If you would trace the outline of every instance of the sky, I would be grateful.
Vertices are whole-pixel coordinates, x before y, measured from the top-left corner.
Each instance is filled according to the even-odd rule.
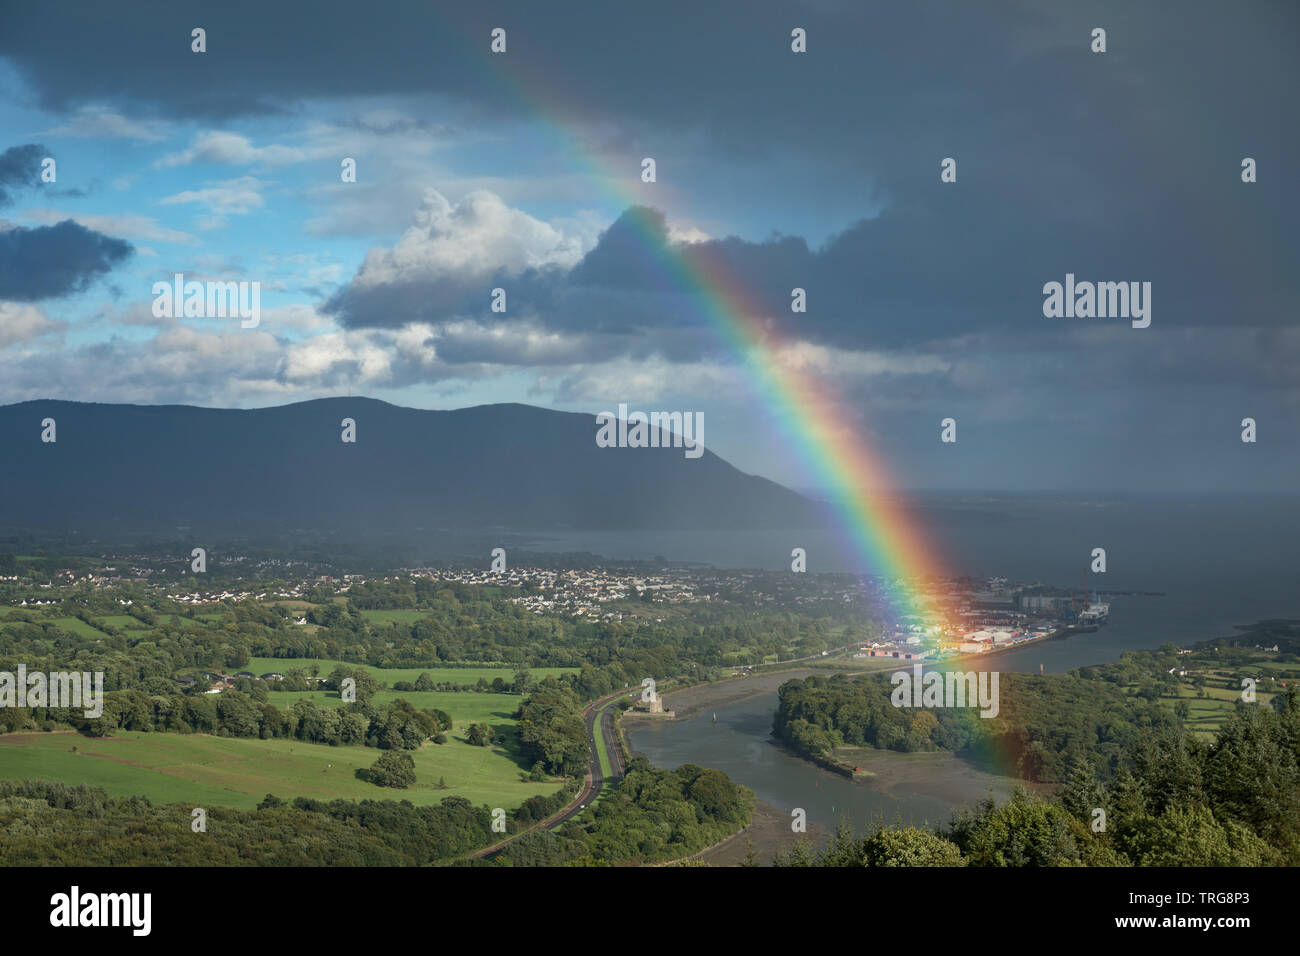
[[[711,329],[706,308],[645,247],[661,244],[688,261],[725,261],[774,335],[772,362],[803,370],[835,395],[853,431],[899,489],[1106,492],[1294,492],[1300,472],[1300,367],[1295,170],[1300,8],[1292,2],[910,3],[762,0],[651,4],[143,2],[96,6],[55,2],[0,7],[0,404],[40,398],[249,408],[351,393],[429,409],[512,401],[590,414],[617,407],[704,412],[709,448],[741,468],[803,489],[812,482],[739,354]],[[261,319],[155,316],[153,284],[179,273],[189,280],[259,282]],[[1044,284],[1077,281],[1150,283],[1150,322],[1044,315]],[[940,442],[942,419],[956,420],[956,443]],[[491,311],[491,289],[506,289],[506,312]],[[807,311],[791,312],[793,288],[806,289]],[[1245,417],[1256,420],[1257,442],[1240,441]],[[642,182],[643,158],[655,159],[655,182]],[[491,51],[493,29],[505,30],[505,52]],[[793,29],[805,30],[806,52],[792,51]],[[942,181],[944,159],[955,159],[956,181]],[[356,182],[343,182],[343,160],[355,160]],[[192,50],[194,27],[205,30],[205,52]],[[1242,182],[1244,158],[1254,159],[1255,182]]]

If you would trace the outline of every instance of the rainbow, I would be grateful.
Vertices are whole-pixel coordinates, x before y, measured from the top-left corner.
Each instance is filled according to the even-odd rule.
[[[753,388],[808,472],[825,486],[842,491],[833,505],[851,542],[873,573],[894,583],[894,604],[899,613],[929,620],[932,613],[920,599],[917,587],[925,580],[941,576],[939,561],[898,500],[878,493],[894,485],[882,460],[864,443],[834,394],[810,372],[785,358],[793,343],[776,327],[769,309],[762,308],[732,272],[702,244],[671,244],[659,235],[658,223],[644,206],[632,205],[628,218],[636,223],[647,251],[686,294],[747,371]]]
[[[812,478],[837,493],[830,507],[838,514],[838,524],[866,568],[883,581],[899,618],[916,618],[924,625],[943,624],[923,596],[921,586],[928,580],[944,577],[942,561],[899,499],[881,494],[881,490],[896,488],[880,455],[867,446],[836,396],[812,374],[785,358],[792,341],[781,334],[770,311],[760,306],[742,282],[703,244],[673,243],[662,234],[658,220],[628,186],[639,178],[635,169],[612,171],[572,131],[582,128],[573,109],[554,92],[545,78],[525,70],[524,58],[509,54],[474,63],[478,69],[490,69],[493,81],[510,80],[511,92],[541,120],[541,128],[565,154],[575,157],[602,187],[606,199],[624,209],[624,219],[634,224],[648,258],[687,295],[723,345],[749,373],[750,386]]]

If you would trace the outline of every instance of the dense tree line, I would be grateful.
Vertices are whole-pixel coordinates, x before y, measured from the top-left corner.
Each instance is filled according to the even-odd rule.
[[[207,832],[196,836],[190,829],[190,804],[154,805],[145,798],[109,798],[102,789],[31,781],[0,783],[0,865],[155,865],[162,859],[173,865],[382,866],[424,865],[463,859],[467,854],[502,839],[491,828],[491,809],[454,796],[435,806],[416,807],[406,801],[282,800],[269,794],[254,811],[208,808]],[[748,824],[753,795],[720,772],[687,765],[674,772],[653,768],[642,759],[634,761],[622,786],[589,812],[565,825],[559,833],[536,831],[513,843],[496,865],[555,865],[568,862],[594,864],[675,859],[701,850]],[[572,798],[573,786],[552,795],[533,797],[507,818],[507,833],[517,833],[554,814]],[[389,752],[380,760],[405,756]]]
[[[1001,673],[999,684],[1000,708],[996,717],[984,718],[978,707],[896,707],[891,701],[892,687],[888,673],[851,678],[841,675],[793,680],[781,686],[773,733],[797,752],[823,757],[839,746],[866,746],[906,752],[940,750],[961,754],[981,764],[1034,781],[1062,782],[1079,762],[1092,761],[1107,778],[1117,771],[1125,754],[1132,752],[1143,729],[1164,727],[1176,719],[1150,700],[1125,694],[1116,684],[1075,674],[1045,676]]]
[[[290,803],[270,795],[253,811],[209,807],[206,833],[191,832],[191,804],[155,805],[143,797],[109,798],[102,789],[56,783],[0,781],[0,866],[75,865],[116,866],[168,864],[186,866],[417,866],[449,860],[496,842],[501,836],[491,830],[491,810],[458,797],[445,797],[438,806],[415,806],[405,800],[337,800],[326,802],[298,798]],[[568,798],[563,794],[539,799],[506,820],[509,833],[532,825],[534,812]]]
[[[0,731],[11,732],[31,727],[49,730],[67,726],[87,735],[102,737],[121,731],[201,733],[219,736],[268,739],[285,738],[334,745],[363,745],[385,749],[412,749],[452,727],[451,716],[439,709],[418,709],[401,697],[384,707],[361,702],[331,708],[302,698],[286,709],[231,688],[217,695],[150,695],[138,690],[105,692],[101,717],[85,718],[84,710],[56,708],[0,708]]]
[[[1004,804],[990,799],[955,815],[949,826],[928,830],[879,826],[860,838],[844,823],[826,848],[816,853],[805,843],[775,859],[782,866],[1059,866],[1225,866],[1300,865],[1300,694],[1293,688],[1270,707],[1238,703],[1211,744],[1203,744],[1177,726],[1144,729],[1129,762],[1107,783],[1100,781],[1089,765],[1080,765],[1063,788],[1049,800],[1019,790]]]
[[[516,840],[497,860],[501,864],[519,866],[560,865],[601,865],[618,862],[653,862],[684,858],[724,839],[749,824],[754,798],[748,789],[733,783],[724,772],[688,764],[673,771],[653,767],[642,757],[630,762],[624,779],[616,790],[605,795],[595,807],[553,832],[536,832]]]
[[[585,773],[588,760],[588,746],[582,710],[583,702],[576,693],[554,681],[548,681],[536,692],[524,701],[517,714],[517,732],[525,762],[549,774],[577,777]]]

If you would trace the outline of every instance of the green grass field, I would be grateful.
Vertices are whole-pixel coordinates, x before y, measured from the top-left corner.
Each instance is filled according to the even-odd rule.
[[[381,682],[390,685],[399,681],[414,682],[421,673],[428,672],[434,681],[467,685],[474,685],[481,677],[489,682],[498,677],[510,684],[518,667],[495,667],[451,668],[445,667],[385,668],[314,658],[276,658],[252,657],[247,666],[240,668],[258,675],[271,672],[285,673],[290,670],[308,669],[316,664],[319,677],[326,677],[338,666],[364,669]],[[537,681],[553,674],[576,673],[578,668],[541,667],[528,669]]]
[[[69,617],[51,618],[49,622],[57,625],[61,630],[84,637],[99,638],[107,637],[105,633],[87,624],[79,618]]]
[[[381,691],[375,695],[374,702],[380,706],[386,706],[398,698],[405,699],[418,709],[439,708],[452,716],[454,730],[459,731],[469,723],[487,722],[495,727],[502,724],[514,724],[513,716],[523,699],[517,695],[451,691],[407,692]],[[273,692],[270,697],[271,702],[287,709],[296,701],[304,698],[323,706],[343,706],[343,702],[336,691],[311,691],[307,692]]]
[[[428,610],[410,609],[392,609],[388,610],[364,610],[359,613],[369,622],[396,622],[406,624],[412,624],[430,615],[432,612]]]
[[[1215,737],[1223,721],[1241,698],[1241,690],[1208,684],[1204,689],[1206,697],[1198,699],[1196,689],[1189,680],[1183,680],[1178,683],[1176,695],[1162,695],[1159,700],[1162,707],[1172,711],[1180,699],[1188,703],[1189,715],[1185,723],[1200,739],[1209,740]],[[1268,706],[1276,694],[1259,689],[1256,700],[1262,706]],[[1214,680],[1225,679],[1223,675],[1211,671]]]
[[[407,790],[381,788],[357,779],[354,770],[371,765],[383,751],[360,746],[334,747],[291,740],[260,740],[163,733],[121,732],[111,738],[94,739],[67,732],[0,735],[0,779],[45,779],[101,787],[114,796],[144,795],[156,803],[180,802],[200,806],[254,807],[269,792],[287,800],[299,796],[317,799],[404,799],[418,805],[436,804],[448,796],[462,796],[477,804],[513,809],[530,796],[555,792],[560,783],[521,782],[521,769],[512,757],[518,744],[511,734],[500,749],[475,747],[454,738],[444,745],[427,744],[413,753],[418,783]],[[438,779],[445,778],[447,789],[437,790]]]
[[[149,625],[130,615],[126,614],[120,614],[116,615],[100,615],[95,618],[97,624],[101,622],[119,628],[147,628]]]
[[[66,632],[80,636],[98,639],[107,636],[106,632],[87,624],[79,618],[64,616],[52,618],[38,618],[36,623],[53,623]],[[147,630],[151,626],[130,615],[123,614],[101,615],[95,617],[96,622],[122,630]],[[195,615],[201,621],[210,622],[221,618],[222,614],[217,611]],[[157,616],[160,623],[171,623],[178,615],[163,612]],[[1,630],[5,625],[0,625]]]

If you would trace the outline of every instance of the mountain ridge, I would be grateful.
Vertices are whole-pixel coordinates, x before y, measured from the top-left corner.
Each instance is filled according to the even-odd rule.
[[[767,479],[744,473],[706,448],[701,458],[686,459],[682,448],[599,448],[594,415],[516,403],[486,404],[451,410],[417,409],[359,396],[322,398],[252,409],[80,402],[44,398],[0,407],[0,441],[9,453],[0,469],[0,522],[20,527],[144,530],[177,526],[253,530],[283,527],[362,531],[435,529],[578,530],[715,529],[801,527],[815,520],[813,502]],[[343,418],[355,419],[356,443],[342,442]],[[42,442],[43,419],[55,419],[55,442]]]

